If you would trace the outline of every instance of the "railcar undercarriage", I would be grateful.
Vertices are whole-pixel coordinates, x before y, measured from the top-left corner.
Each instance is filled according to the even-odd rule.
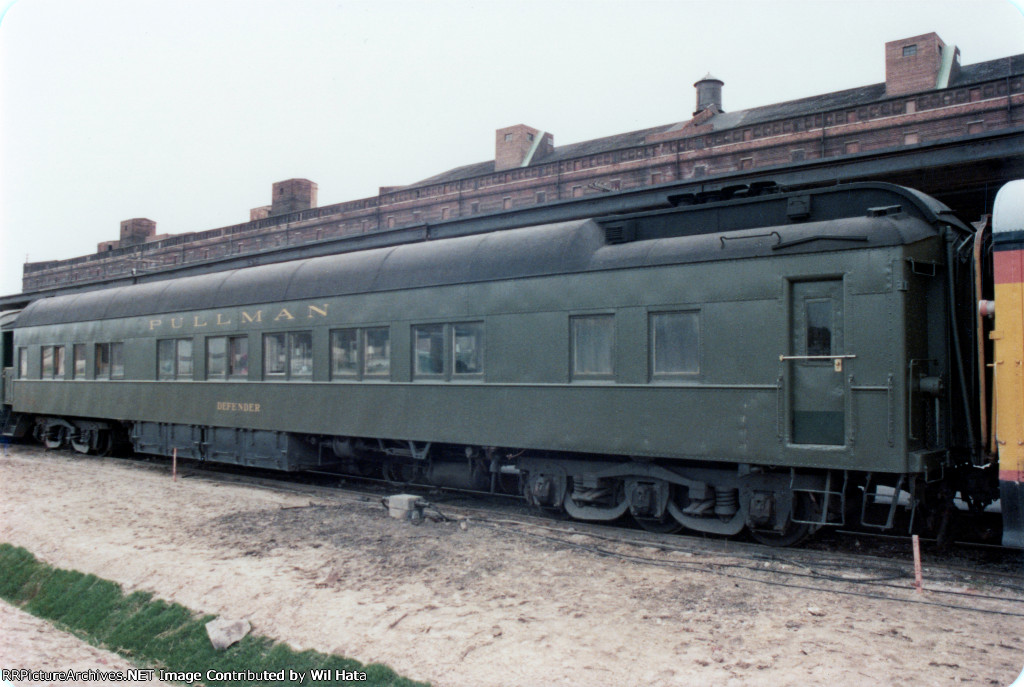
[[[803,470],[743,464],[621,458],[410,441],[321,436],[272,431],[145,422],[121,423],[91,419],[11,415],[4,424],[10,436],[28,435],[51,449],[68,448],[82,454],[107,455],[115,445],[130,446],[135,452],[287,471],[322,470],[407,484],[523,496],[528,503],[542,511],[587,521],[608,522],[629,516],[644,529],[662,534],[685,530],[730,538],[745,531],[758,542],[776,546],[793,546],[825,526],[857,526],[879,530],[926,529],[942,538],[948,531],[954,495],[959,495],[972,511],[980,512],[997,498],[989,472],[968,467],[947,471],[941,479],[926,480],[923,475],[893,475],[834,470]]]

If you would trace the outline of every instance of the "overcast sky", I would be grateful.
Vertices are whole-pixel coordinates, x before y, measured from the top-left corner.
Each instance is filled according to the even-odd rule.
[[[688,119],[695,105],[693,83],[709,72],[724,81],[723,108],[732,111],[884,81],[884,42],[934,31],[960,49],[964,65],[1024,52],[1024,13],[1010,0],[685,1],[621,0],[346,2],[322,0],[0,0],[0,141],[0,296],[20,292],[22,262],[70,258],[96,251],[96,243],[117,238],[120,220],[143,216],[156,221],[158,234],[198,231],[247,221],[250,208],[269,204],[272,182],[300,176],[318,182],[320,205],[375,195],[379,186],[406,185],[460,165],[494,159],[494,129],[521,123],[554,133],[555,146]]]

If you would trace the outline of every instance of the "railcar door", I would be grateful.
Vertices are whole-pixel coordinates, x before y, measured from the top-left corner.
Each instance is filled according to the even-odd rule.
[[[784,357],[788,368],[789,386],[789,439],[792,444],[823,445],[844,445],[846,433],[846,394],[843,369],[847,358],[844,353],[843,281],[838,279],[820,281],[792,282],[790,293],[790,354]]]

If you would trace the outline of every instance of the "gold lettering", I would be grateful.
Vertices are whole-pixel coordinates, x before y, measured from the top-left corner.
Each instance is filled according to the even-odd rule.
[[[172,328],[177,329],[182,328],[184,319],[182,316],[181,318],[171,318],[171,324]]]
[[[199,318],[197,314],[194,318],[193,326],[198,328],[207,326],[208,322],[204,320],[201,324]]]
[[[215,408],[219,411],[230,411],[252,413],[257,413],[261,412],[261,404],[257,403],[238,403],[234,402],[218,401]]]
[[[282,308],[280,312],[274,319],[275,322],[281,319],[292,320],[296,319],[286,308]]]
[[[314,315],[313,314],[314,312],[324,317],[328,316],[327,315],[327,311],[328,303],[323,304],[323,309],[317,307],[313,305],[308,305],[308,312],[307,319],[312,319]]]
[[[162,320],[160,319],[151,319],[149,322],[149,328],[151,331],[156,327],[162,324]]]
[[[262,310],[256,312],[255,317],[244,311],[241,312],[243,321],[251,323],[252,322],[262,322]]]
[[[225,321],[222,318],[222,313],[217,313],[217,317],[216,324],[219,326],[231,325],[231,320],[229,319]]]

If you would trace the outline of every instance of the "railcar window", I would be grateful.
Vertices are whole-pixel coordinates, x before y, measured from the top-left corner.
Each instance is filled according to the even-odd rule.
[[[18,348],[18,378],[23,379],[28,378],[28,349],[24,347]]]
[[[279,377],[284,378],[287,373],[287,335],[283,333],[278,334],[266,334],[264,337],[264,370],[265,376],[272,377]]]
[[[310,378],[312,374],[313,357],[312,352],[312,331],[289,333],[290,378]]]
[[[106,343],[95,344],[95,377],[98,379],[110,379],[110,345]]]
[[[364,346],[364,372],[365,376],[384,377],[390,376],[390,359],[391,355],[390,332],[389,327],[377,327],[365,329]]]
[[[65,348],[62,344],[58,346],[43,346],[41,350],[41,376],[45,379],[63,379],[65,372]]]
[[[832,304],[830,300],[809,300],[805,302],[807,330],[806,335],[806,355],[832,355]]]
[[[264,375],[268,378],[291,379],[309,379],[312,375],[312,331],[307,331],[269,334],[264,334]]]
[[[650,325],[653,375],[658,377],[685,374],[695,374],[699,372],[700,328],[699,312],[695,311],[682,312],[660,313],[650,315]]]
[[[158,363],[158,379],[162,380],[181,379],[191,379],[193,375],[193,339],[169,339],[158,341],[157,347]]]
[[[73,344],[73,367],[72,374],[74,379],[84,379],[86,376],[86,344]]]
[[[358,338],[359,331],[355,329],[331,331],[332,378],[354,378],[358,373]]]
[[[614,374],[613,358],[614,342],[614,318],[612,315],[580,316],[571,318],[573,377],[596,378],[608,377]]]
[[[41,377],[44,379],[53,378],[53,346],[43,346],[41,350]]]
[[[478,375],[483,373],[483,323],[457,323],[452,326],[453,334],[453,354],[454,358],[453,375]]]
[[[390,331],[388,327],[376,327],[364,329],[358,328],[331,331],[331,373],[333,379],[358,379],[362,377],[388,377],[390,373]]]
[[[426,325],[414,327],[414,371],[416,376],[442,376],[444,372],[444,325]]]
[[[193,375],[193,341],[190,339],[179,339],[177,342],[177,364],[176,377],[180,379],[191,379]]]
[[[227,372],[227,337],[221,336],[217,337],[210,337],[206,339],[207,356],[206,371],[208,379],[222,379],[226,378]]]
[[[176,347],[175,340],[160,340],[158,343],[158,378],[162,380],[172,379],[175,377],[176,359]]]
[[[248,336],[238,336],[228,338],[228,374],[232,377],[248,377]]]
[[[124,363],[123,342],[110,343],[111,359],[111,378],[117,379],[124,378]]]

